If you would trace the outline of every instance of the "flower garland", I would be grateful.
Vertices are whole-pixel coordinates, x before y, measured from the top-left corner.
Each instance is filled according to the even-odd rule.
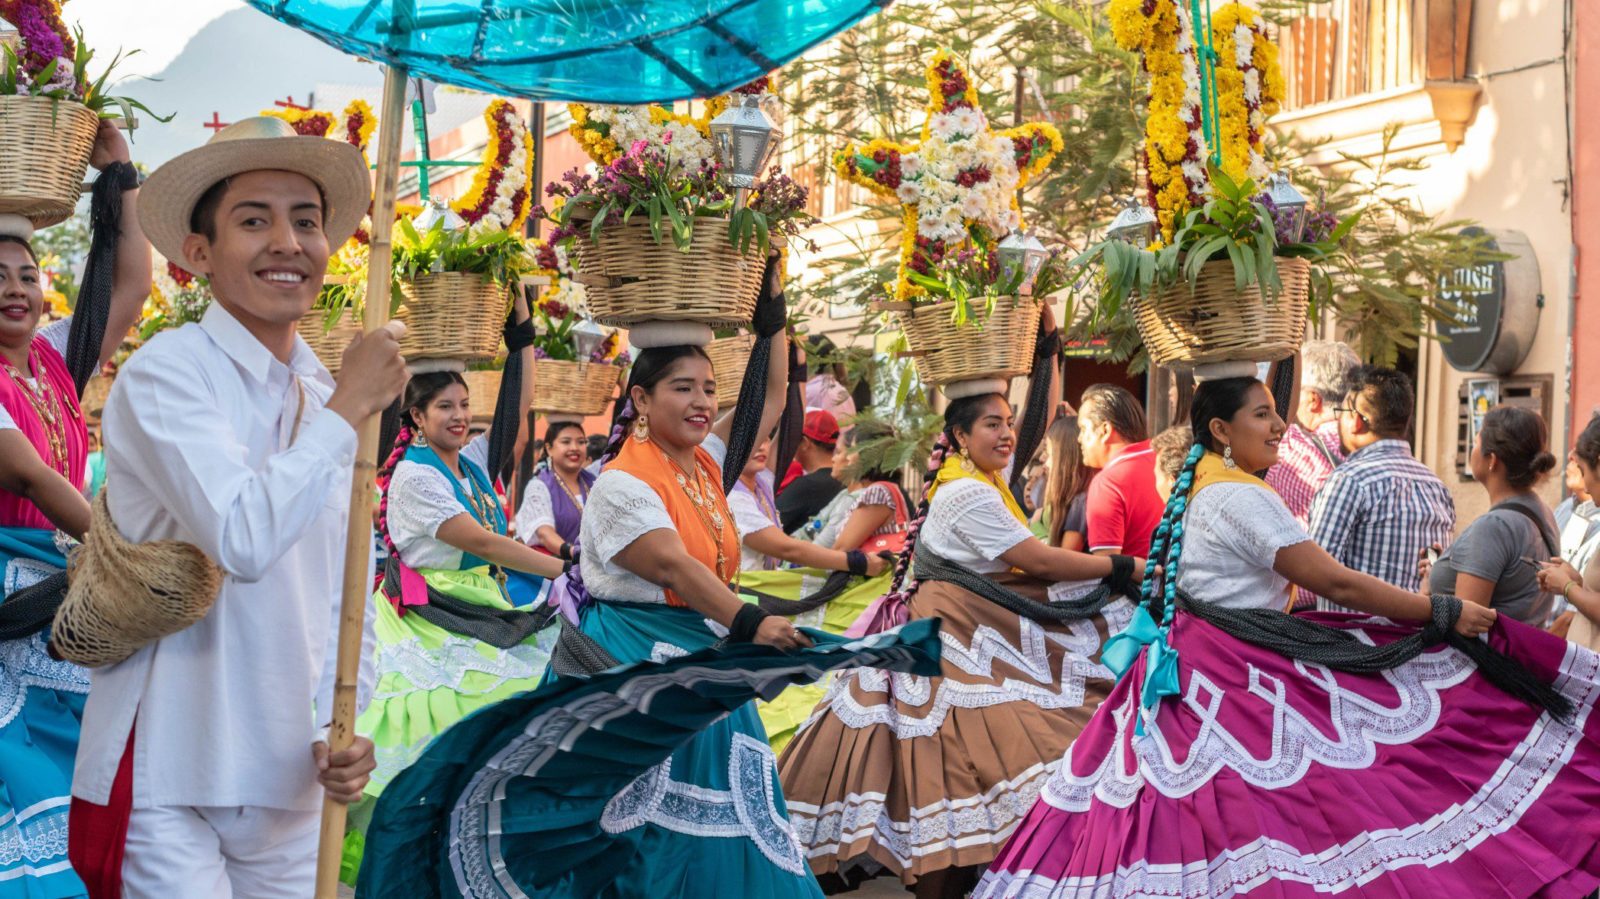
[[[74,77],[74,60],[76,53],[76,45],[71,31],[61,17],[61,5],[55,0],[0,0],[0,18],[17,28],[22,48],[19,54],[20,73],[31,79],[39,74],[53,62],[57,64],[51,79],[52,86],[67,86],[56,82]],[[71,85],[75,89],[83,86]]]
[[[1046,123],[1029,123],[996,132],[979,106],[976,87],[965,68],[946,50],[939,50],[927,66],[926,79],[930,98],[919,144],[904,144],[881,138],[847,147],[834,156],[839,175],[880,195],[894,198],[903,205],[900,267],[893,294],[900,300],[925,294],[926,290],[913,282],[910,274],[933,275],[976,233],[989,242],[1022,226],[1017,194],[1031,177],[1046,169],[1064,145],[1058,130]]]
[[[299,136],[329,137],[335,126],[335,118],[331,112],[293,107],[276,108],[261,110],[261,115],[277,118],[288,122]]]
[[[1208,182],[1205,163],[1208,150],[1203,134],[1198,56],[1182,0],[1111,0],[1108,11],[1114,37],[1123,49],[1140,52],[1149,81],[1144,153],[1149,199],[1160,221],[1163,240],[1170,239],[1183,212],[1202,202]]]
[[[451,206],[471,226],[487,220],[490,224],[508,230],[516,230],[522,226],[532,208],[533,140],[525,123],[509,100],[494,100],[484,112],[488,136],[483,162],[476,171],[470,189]]]
[[[363,159],[367,159],[366,151],[377,123],[370,105],[364,100],[358,98],[351,101],[343,112],[343,140],[362,151]]]
[[[1263,143],[1267,119],[1278,111],[1285,90],[1276,44],[1266,35],[1259,12],[1233,1],[1217,10],[1212,16],[1213,42],[1221,58],[1216,72],[1219,100],[1219,119],[1223,170],[1235,181],[1247,177],[1259,182],[1271,173],[1263,155]]]

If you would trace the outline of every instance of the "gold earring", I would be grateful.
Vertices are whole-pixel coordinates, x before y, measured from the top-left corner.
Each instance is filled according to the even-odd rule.
[[[1231,470],[1238,467],[1233,458],[1231,445],[1225,445],[1223,456],[1224,467]]]
[[[968,451],[966,447],[962,447],[960,451],[961,462],[960,465],[962,471],[969,474],[974,472],[975,468],[972,462]]]
[[[649,437],[649,428],[647,415],[640,415],[635,421],[632,430],[632,436],[635,441],[641,443],[648,441]]]
[[[419,430],[416,432],[411,441],[411,445],[415,447],[424,448],[428,446],[428,441],[424,433]]]

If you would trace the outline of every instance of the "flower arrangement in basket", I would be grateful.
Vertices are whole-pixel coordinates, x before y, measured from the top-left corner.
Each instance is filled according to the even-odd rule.
[[[946,50],[939,50],[930,61],[925,75],[930,98],[919,144],[878,139],[845,148],[834,157],[840,175],[902,205],[903,222],[898,276],[890,288],[895,301],[884,307],[895,311],[923,379],[940,387],[962,381],[1014,377],[1030,370],[1040,311],[1034,296],[1045,296],[1065,286],[1065,265],[1039,242],[1023,232],[1017,192],[1052,162],[1063,145],[1059,132],[1048,123],[1027,123],[1005,130],[994,130],[978,103],[977,88],[964,66]]]
[[[1087,249],[1072,264],[1095,269],[1101,290],[1095,317],[1108,320],[1128,303],[1148,352],[1156,363],[1186,365],[1228,361],[1275,361],[1295,351],[1303,340],[1311,283],[1318,262],[1337,252],[1358,216],[1341,220],[1312,206],[1284,174],[1269,174],[1263,152],[1266,118],[1277,110],[1284,89],[1275,46],[1265,32],[1259,13],[1239,3],[1228,3],[1210,16],[1210,29],[1196,28],[1184,3],[1173,0],[1113,0],[1109,12],[1118,44],[1141,53],[1151,81],[1143,156],[1153,210],[1133,200],[1112,224],[1105,239]]]
[[[207,278],[191,273],[156,254],[153,258],[152,288],[139,322],[138,337],[140,342],[147,341],[158,332],[201,320],[213,299]]]
[[[119,62],[138,51],[119,52],[97,76],[91,76],[90,67],[95,55],[84,43],[80,29],[69,29],[62,18],[59,0],[0,0],[0,19],[16,28],[17,43],[0,42],[0,175],[0,212],[28,216],[38,228],[64,221],[74,211],[102,117],[132,119],[135,109],[165,123],[173,116],[160,117],[137,100],[107,93],[107,86]]]
[[[584,301],[585,287],[572,279],[560,249],[546,244],[540,247],[542,259],[556,263],[547,270],[554,278],[532,308],[537,335],[533,346],[535,373],[533,409],[537,412],[588,416],[603,413],[631,360],[616,330],[605,330],[579,311]]]
[[[654,106],[641,110],[574,107],[575,133],[602,169],[593,176],[573,170],[545,188],[552,202],[546,214],[557,226],[550,240],[571,249],[589,290],[590,306],[599,321],[615,326],[649,320],[688,321],[721,327],[747,323],[753,311],[769,246],[799,237],[815,221],[806,211],[807,191],[775,167],[765,167],[779,136],[760,107],[767,94],[766,80],[708,104],[707,118],[693,119]]]

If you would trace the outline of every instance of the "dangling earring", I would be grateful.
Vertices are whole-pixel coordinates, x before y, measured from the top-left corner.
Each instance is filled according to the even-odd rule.
[[[969,453],[966,447],[962,447],[960,451],[961,462],[960,465],[962,471],[969,474],[974,472],[975,468],[970,458]]]
[[[428,445],[428,441],[424,433],[419,430],[413,437],[411,441],[411,446],[421,448],[426,448]]]
[[[641,443],[647,442],[649,438],[649,430],[648,419],[646,415],[640,415],[635,421],[632,430],[632,436],[635,441]]]
[[[1230,470],[1237,469],[1238,465],[1234,462],[1231,445],[1225,445],[1223,456],[1223,461],[1225,468]]]

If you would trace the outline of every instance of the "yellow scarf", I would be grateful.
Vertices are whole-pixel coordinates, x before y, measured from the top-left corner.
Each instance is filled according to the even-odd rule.
[[[996,475],[982,471],[963,457],[955,453],[951,453],[944,460],[927,491],[927,497],[930,501],[942,485],[961,479],[972,479],[993,487],[998,491],[1008,510],[1025,527],[1028,523],[1027,518],[1009,489]]]
[[[1206,451],[1195,467],[1193,483],[1189,495],[1191,500],[1203,488],[1220,483],[1236,483],[1249,484],[1273,489],[1265,481],[1242,469],[1227,467],[1222,456],[1214,452]]]

